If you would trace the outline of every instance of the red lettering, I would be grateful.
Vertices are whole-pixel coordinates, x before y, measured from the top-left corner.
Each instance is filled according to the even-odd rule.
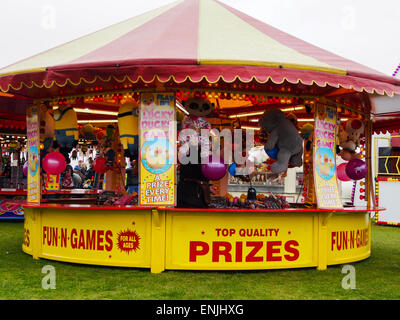
[[[246,244],[247,247],[254,247],[246,257],[246,262],[258,262],[263,261],[263,257],[256,257],[255,255],[259,252],[263,245],[263,242],[261,241],[247,241]]]
[[[299,253],[298,249],[294,248],[299,246],[298,242],[294,240],[291,240],[286,242],[284,247],[286,252],[289,253],[293,254],[291,255],[284,255],[285,259],[288,261],[294,261],[298,259],[299,257]]]
[[[43,237],[42,235],[43,239],[43,245],[45,242],[45,240],[47,236],[47,227],[45,226],[43,226],[43,233],[42,231]]]
[[[96,230],[95,232],[95,230],[89,231],[91,230],[86,230],[86,249],[91,250],[95,250]]]
[[[80,230],[79,238],[78,249],[85,249],[85,239],[84,230]]]
[[[57,246],[58,244],[58,228],[52,227],[51,226],[52,232],[51,243],[53,246]]]
[[[111,251],[113,246],[112,238],[113,234],[112,231],[108,230],[106,232],[105,238],[106,236],[106,243],[107,243],[105,247],[105,248],[107,251]]]
[[[71,247],[72,249],[76,249],[77,247],[77,233],[76,229],[72,229],[71,234]]]
[[[61,228],[61,247],[67,247],[67,229],[65,228]]]
[[[219,262],[219,256],[222,255],[225,257],[225,262],[232,262],[232,258],[230,252],[232,248],[231,244],[229,242],[219,241],[215,241],[217,242],[213,242],[212,257],[212,262]],[[225,249],[221,249],[222,246]]]
[[[207,254],[209,251],[209,246],[206,242],[198,241],[190,241],[189,256],[189,261],[192,262],[196,262],[198,256]],[[200,247],[200,249],[199,250],[196,248]]]
[[[337,232],[332,232],[331,235],[331,251],[335,250],[334,249],[334,246],[336,242],[335,239],[337,235]]]
[[[242,262],[242,254],[243,246],[243,242],[236,242],[236,250],[235,261],[238,262]]]
[[[350,232],[350,249],[354,248],[355,232],[356,231],[352,230]]]
[[[97,250],[100,251],[104,249],[103,245],[103,241],[104,231],[102,230],[98,230],[97,233]]]
[[[280,241],[270,241],[266,242],[267,251],[266,254],[266,261],[281,261],[283,257],[279,256],[274,256],[274,253],[280,253],[280,248],[273,249],[275,248],[273,247],[280,246],[281,246],[282,242]]]

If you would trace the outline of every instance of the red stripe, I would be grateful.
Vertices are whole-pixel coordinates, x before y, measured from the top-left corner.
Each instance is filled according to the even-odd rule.
[[[243,13],[218,1],[217,2],[222,6],[243,20],[271,38],[286,46],[295,50],[307,56],[309,56],[317,60],[328,64],[339,69],[346,70],[349,75],[351,75],[373,79],[393,83],[397,83],[392,78],[384,74],[360,64],[337,55],[304,41],[291,35],[281,31],[269,25]]]
[[[113,61],[117,61],[144,59],[169,59],[191,61],[191,63],[197,63],[198,33],[198,0],[193,1],[186,1],[172,8],[123,36],[100,48],[71,62],[80,64]]]

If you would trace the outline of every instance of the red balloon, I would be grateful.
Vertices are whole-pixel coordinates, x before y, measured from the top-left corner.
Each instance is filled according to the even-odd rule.
[[[337,168],[337,176],[340,181],[349,181],[351,180],[348,176],[346,172],[346,169],[347,163],[341,163]]]
[[[49,153],[44,157],[42,162],[43,168],[46,172],[53,175],[57,175],[61,173],[65,170],[66,166],[66,161],[64,156],[59,152],[53,152]]]
[[[98,173],[105,173],[108,169],[107,164],[106,166],[107,160],[106,158],[96,158],[93,163],[93,169]]]

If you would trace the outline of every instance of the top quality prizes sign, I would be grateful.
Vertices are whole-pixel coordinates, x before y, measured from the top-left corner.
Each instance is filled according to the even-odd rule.
[[[175,172],[176,154],[176,133],[175,110],[175,95],[172,93],[142,93],[141,100],[139,117],[140,129],[139,137],[140,147],[140,164],[139,175],[140,179],[139,200],[139,204],[143,206],[176,206]]]
[[[336,108],[319,104],[316,107],[315,117],[314,140],[314,175],[315,189],[318,207],[322,209],[339,209],[343,207],[338,187],[336,172],[336,131],[337,113]]]

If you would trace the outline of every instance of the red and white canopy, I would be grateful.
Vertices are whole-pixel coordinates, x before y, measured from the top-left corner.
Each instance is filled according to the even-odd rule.
[[[157,78],[161,82],[173,80],[178,83],[186,81],[198,82],[205,78],[208,82],[224,81],[231,82],[235,80],[279,83],[288,82],[294,84],[316,85],[322,87],[344,88],[366,93],[393,96],[400,93],[400,81],[352,61],[348,60],[294,37],[215,0],[180,0],[171,4],[143,14],[54,48],[9,66],[0,70],[0,91],[11,93],[19,93],[32,97],[29,92],[56,87],[77,86],[111,81],[150,82]]]

